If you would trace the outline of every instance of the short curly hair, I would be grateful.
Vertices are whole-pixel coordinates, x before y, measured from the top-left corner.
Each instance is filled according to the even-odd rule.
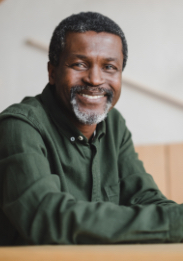
[[[59,62],[59,59],[60,55],[64,48],[65,42],[65,37],[67,32],[79,32],[94,31],[98,33],[100,32],[104,32],[111,33],[117,35],[121,38],[122,43],[123,61],[123,69],[125,68],[128,56],[128,48],[126,39],[124,34],[122,30],[114,21],[107,17],[99,13],[93,12],[80,12],[82,13],[72,15],[61,21],[54,31],[50,42],[49,51],[49,59],[52,65],[57,66],[58,66]]]

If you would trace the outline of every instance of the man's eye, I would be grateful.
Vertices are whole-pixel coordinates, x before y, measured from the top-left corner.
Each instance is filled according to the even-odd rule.
[[[85,68],[85,65],[82,63],[76,63],[72,65],[75,67],[81,68]]]
[[[109,65],[105,65],[105,69],[110,70],[115,70],[116,69],[115,66],[114,66],[110,64]]]

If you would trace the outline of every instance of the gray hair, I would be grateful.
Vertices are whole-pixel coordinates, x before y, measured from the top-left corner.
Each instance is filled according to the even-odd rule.
[[[60,55],[64,48],[65,44],[65,37],[67,32],[84,32],[88,31],[103,32],[111,33],[117,35],[121,38],[122,43],[123,63],[123,69],[125,68],[128,56],[128,48],[125,36],[122,30],[114,21],[107,17],[99,13],[93,12],[80,12],[82,13],[72,15],[61,21],[54,31],[50,42],[49,51],[49,59],[52,65],[57,66],[58,66],[59,62]]]

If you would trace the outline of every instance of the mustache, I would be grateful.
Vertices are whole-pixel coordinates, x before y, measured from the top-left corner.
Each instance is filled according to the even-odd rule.
[[[112,102],[113,96],[113,91],[106,88],[101,87],[85,86],[76,85],[71,88],[71,100],[73,100],[77,92],[78,93],[84,90],[85,90],[93,92],[96,92],[101,94],[105,93],[105,94],[107,97],[108,102]]]

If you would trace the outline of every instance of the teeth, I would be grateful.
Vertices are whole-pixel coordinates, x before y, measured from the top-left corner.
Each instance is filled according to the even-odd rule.
[[[96,96],[98,95],[93,96],[84,94],[79,94],[82,95],[84,97],[91,99],[97,99],[103,97],[105,96],[103,95]]]

